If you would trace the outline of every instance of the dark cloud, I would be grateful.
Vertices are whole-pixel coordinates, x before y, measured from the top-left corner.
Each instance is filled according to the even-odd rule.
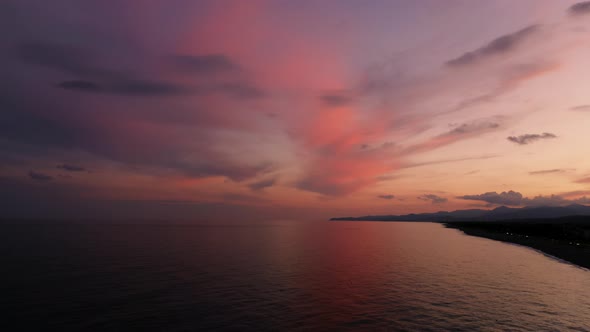
[[[266,199],[259,197],[250,195],[246,195],[238,193],[233,193],[229,192],[231,193],[224,193],[221,198],[225,201],[233,203],[261,203],[266,202]]]
[[[176,55],[171,57],[170,59],[174,66],[185,72],[191,73],[202,74],[206,75],[238,70],[239,66],[231,60],[228,56],[221,54],[210,54],[206,55]]]
[[[496,192],[487,192],[483,194],[475,195],[466,195],[457,197],[457,198],[467,200],[471,200],[482,201],[490,204],[514,206],[521,205],[523,201],[523,197],[521,193],[517,192],[510,190],[512,191],[498,193]]]
[[[191,141],[191,146],[187,147],[184,140],[175,136],[176,127],[165,125],[153,125],[149,131],[139,132],[128,130],[129,126],[133,127],[133,118],[117,117],[105,122],[95,121],[95,114],[80,112],[76,109],[68,109],[43,100],[43,98],[26,98],[26,94],[15,92],[8,95],[0,94],[0,140],[15,144],[24,143],[36,148],[28,153],[37,155],[43,151],[53,148],[87,152],[95,156],[137,167],[143,167],[147,169],[160,168],[171,170],[186,176],[196,178],[215,176],[223,176],[233,181],[244,181],[267,173],[274,169],[272,164],[265,162],[254,164],[236,162],[227,156],[212,149],[208,138],[197,134],[197,141]],[[187,160],[186,154],[199,152],[200,159]],[[16,153],[22,153],[23,149],[19,148]],[[163,141],[161,137],[169,137]]]
[[[71,172],[82,172],[87,171],[84,167],[70,164],[59,164],[61,165],[57,165],[56,168]]]
[[[63,89],[88,92],[97,92],[136,96],[151,96],[176,95],[189,92],[188,88],[162,81],[138,78],[131,74],[102,68],[98,63],[100,56],[93,50],[77,46],[53,43],[20,43],[17,47],[18,54],[24,63],[42,66],[58,70],[79,77],[80,79],[65,81],[57,85]]]
[[[42,173],[33,171],[29,171],[29,173],[28,174],[30,178],[36,181],[43,182],[45,182],[53,180],[53,177]]]
[[[493,91],[485,93],[475,97],[470,97],[466,99],[461,101],[448,112],[454,112],[470,108],[481,104],[493,102],[496,98],[504,92],[502,88],[499,88]]]
[[[266,95],[264,91],[248,83],[242,82],[228,82],[230,83],[225,83],[214,86],[208,90],[223,93],[232,97],[239,99],[256,99],[264,97]]]
[[[460,199],[482,201],[492,205],[521,206],[519,205],[530,206],[561,206],[571,204],[590,204],[590,199],[584,196],[584,197],[573,199],[567,199],[559,195],[544,196],[540,195],[532,198],[524,197],[520,192],[511,191],[499,193],[495,192],[488,192],[478,195],[467,195],[456,197]]]
[[[449,131],[433,137],[426,141],[406,147],[402,152],[404,154],[409,154],[420,153],[436,149],[453,143],[461,140],[479,136],[486,133],[497,130],[502,127],[498,122],[486,120],[478,120],[458,125]]]
[[[570,15],[581,15],[590,14],[590,1],[583,1],[585,2],[580,2],[573,5],[569,7],[568,11]]]
[[[195,216],[204,218],[197,221],[223,221],[249,218],[259,221],[268,217],[268,205],[262,209],[250,205],[262,205],[265,201],[261,198],[237,194],[226,194],[221,196],[230,202],[223,203],[191,201],[124,199],[111,200],[105,199],[93,199],[88,197],[93,188],[79,184],[73,184],[67,181],[47,181],[42,185],[21,179],[4,177],[0,176],[0,198],[2,202],[2,218],[22,218],[44,220],[53,218],[75,222],[102,221],[106,220],[113,221],[136,222],[175,220],[185,222],[195,222]],[[286,212],[284,207],[277,207],[271,219],[284,217]],[[298,210],[290,210],[288,215],[296,214]]]
[[[113,82],[111,88],[107,90],[113,93],[118,94],[136,96],[152,96],[175,95],[185,94],[190,92],[190,89],[171,83],[138,79],[125,79]]]
[[[431,161],[427,161],[419,163],[408,164],[404,166],[401,167],[403,168],[410,168],[431,165],[446,163],[449,163],[465,161],[476,160],[483,160],[495,158],[499,157],[499,155],[481,155],[483,156],[468,157],[452,159],[435,160]]]
[[[389,181],[397,179],[401,177],[400,175],[380,175],[382,176],[377,176],[376,179],[378,181]]]
[[[511,136],[507,137],[507,140],[520,145],[524,145],[543,139],[553,139],[558,137],[554,134],[545,132],[547,133],[537,134],[526,134],[518,136]]]
[[[265,93],[260,89],[247,83],[241,82],[222,83],[217,85],[205,86],[191,88],[166,82],[134,79],[121,79],[117,80],[105,81],[102,85],[89,81],[81,80],[65,81],[58,84],[58,86],[64,89],[88,92],[105,93],[133,96],[164,96],[169,95],[200,94],[220,93],[237,99],[255,99],[264,97]]]
[[[278,179],[275,176],[274,178],[270,178],[261,180],[250,184],[248,186],[251,190],[256,191],[271,187],[276,184],[276,183]]]
[[[233,163],[218,156],[211,155],[210,159],[218,159],[205,163],[199,164],[175,162],[168,165],[190,177],[202,178],[206,177],[221,176],[226,177],[232,181],[239,182],[254,178],[258,176],[263,175],[275,170],[275,166],[271,163],[266,162],[255,165],[249,165]],[[166,166],[165,164],[160,166]]]
[[[515,49],[524,41],[533,34],[538,31],[539,27],[536,25],[531,25],[516,32],[499,37],[482,47],[473,51],[466,53],[457,58],[447,61],[446,65],[458,67],[458,66],[471,65],[489,57],[507,53]]]
[[[92,82],[80,80],[75,80],[71,81],[65,81],[58,84],[58,86],[64,89],[69,90],[77,90],[91,92],[98,92],[102,91],[102,88],[97,84]]]
[[[332,196],[340,196],[352,192],[356,189],[356,186],[350,185],[344,185],[336,184],[329,182],[325,182],[320,179],[315,178],[313,175],[309,175],[304,178],[300,180],[295,183],[295,187],[301,190],[319,193],[323,195]]]
[[[560,196],[565,197],[574,197],[585,196],[590,195],[590,190],[578,190],[576,191],[572,191],[560,193]]]
[[[10,141],[14,141],[46,147],[49,146],[60,146],[66,148],[76,147],[81,139],[85,136],[84,131],[80,128],[69,124],[69,116],[51,103],[44,102],[42,99],[28,98],[26,93],[19,93],[9,94],[12,92],[4,90],[5,95],[0,92],[0,137]]]
[[[16,45],[17,55],[23,63],[53,69],[74,76],[73,80],[63,81],[56,86],[71,91],[101,93],[131,96],[145,96],[196,95],[206,95],[214,93],[220,93],[235,99],[255,99],[264,97],[266,93],[246,80],[243,76],[239,66],[228,57],[221,54],[199,55],[183,55],[173,56],[168,59],[174,66],[186,72],[195,73],[206,76],[198,84],[192,86],[150,78],[154,75],[149,73],[153,68],[133,69],[129,68],[121,69],[108,69],[113,63],[109,66],[104,66],[105,55],[91,48],[74,45],[46,42],[24,42]],[[219,79],[212,79],[211,75],[217,73],[230,73]]]
[[[440,204],[445,203],[449,200],[448,199],[434,194],[426,194],[418,197],[417,198],[421,200],[428,201],[429,201],[433,204]]]
[[[325,165],[324,160],[315,164],[313,168],[308,169],[307,173],[300,179],[294,183],[295,187],[302,190],[318,193],[323,195],[336,197],[350,194],[376,181],[376,176],[370,176],[363,174],[356,174],[353,176],[344,171],[339,172],[335,172],[334,169]],[[346,164],[349,161],[341,161]]]
[[[376,197],[383,199],[390,200],[394,198],[395,198],[395,196],[390,194],[385,194],[383,195],[379,195]]]
[[[265,97],[266,92],[244,79],[244,72],[241,67],[232,60],[229,56],[222,54],[209,54],[207,55],[176,55],[169,58],[175,68],[187,73],[193,73],[201,75],[196,77],[197,79],[201,78],[201,85],[192,92],[200,94],[221,93],[237,99],[255,99]],[[226,75],[219,75],[217,74],[228,74]]]
[[[547,169],[549,170],[544,170],[532,171],[528,173],[531,175],[542,175],[546,174],[563,173],[569,170],[563,169]]]
[[[498,129],[500,126],[500,124],[496,122],[484,121],[475,121],[477,122],[465,123],[457,126],[453,129],[444,135],[452,136],[455,135],[462,135],[491,130]]]
[[[34,159],[50,166],[45,172],[55,179],[42,187],[76,181],[60,181],[60,177],[78,171],[76,165],[56,165],[55,154],[64,157],[59,161],[76,160],[86,166],[115,163],[133,173],[180,176],[194,178],[214,176],[226,177],[234,182],[252,180],[268,173],[269,166],[251,162],[219,148],[230,144],[225,131],[217,136],[218,127],[229,131],[257,126],[236,102],[263,97],[266,93],[252,83],[247,72],[225,55],[181,56],[175,59],[189,75],[194,72],[195,80],[180,76],[165,63],[160,55],[170,52],[157,46],[167,29],[156,28],[161,37],[144,38],[128,30],[127,22],[118,22],[119,6],[103,6],[107,11],[85,19],[79,14],[92,12],[90,7],[79,8],[72,4],[52,4],[54,10],[47,11],[40,7],[14,1],[23,11],[23,21],[6,31],[3,41],[5,76],[0,85],[0,143],[5,154],[0,157],[0,163],[9,157],[25,165]],[[22,170],[24,180],[33,188],[40,187],[30,180],[41,172],[25,173],[41,164],[35,162]],[[190,104],[183,98],[151,99],[127,98],[127,96],[173,96],[191,94]],[[5,18],[8,14],[0,9],[0,17]],[[211,80],[213,73],[225,74]],[[61,23],[60,16],[68,21]],[[69,13],[64,17],[58,13]]]
[[[579,105],[577,106],[572,107],[569,109],[573,111],[590,112],[590,105]]]
[[[587,198],[586,196],[570,200],[558,195],[543,196],[539,195],[532,198],[524,198],[522,203],[526,206],[561,206],[573,204],[590,204],[590,198]]]
[[[393,142],[385,142],[382,144],[382,148],[384,149],[388,149],[393,147],[397,145]]]
[[[352,103],[353,102],[353,98],[345,91],[335,91],[333,92],[324,94],[320,96],[320,100],[326,105],[335,107],[348,105]]]
[[[72,45],[55,43],[37,42],[25,42],[17,45],[17,55],[24,63],[52,68],[66,73],[83,76],[88,75],[103,75],[107,73],[96,66],[94,53],[84,48]]]
[[[124,80],[106,82],[102,85],[93,82],[81,80],[65,81],[58,84],[59,87],[68,90],[88,92],[107,93],[134,96],[155,96],[176,95],[187,94],[191,91],[189,88],[165,82],[131,79],[122,79]]]
[[[125,71],[105,69],[99,62],[102,58],[97,51],[79,46],[44,42],[33,42],[29,43],[22,43],[17,45],[17,54],[24,63],[46,67],[76,76],[78,79],[59,82],[58,87],[72,91],[108,93],[133,96],[157,96],[187,94],[195,91],[187,87],[165,81],[146,79]],[[253,91],[244,91],[234,87],[231,92],[235,90],[234,94],[239,95],[253,94]],[[217,61],[219,66],[222,61],[213,59],[205,60],[212,63]]]
[[[561,64],[557,62],[545,61],[538,61],[540,62],[521,63],[516,65],[506,66],[502,72],[499,83],[496,87],[489,91],[474,97],[469,97],[461,101],[451,108],[440,114],[452,113],[471,108],[481,104],[491,103],[498,99],[498,98],[520,86],[522,83],[539,76],[553,71],[559,68]]]

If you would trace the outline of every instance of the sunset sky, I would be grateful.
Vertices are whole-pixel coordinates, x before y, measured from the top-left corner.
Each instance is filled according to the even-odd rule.
[[[525,0],[474,1],[470,0],[208,1],[178,0],[111,1],[69,0],[4,0],[0,5],[0,67],[0,192],[3,217],[170,219],[194,220],[326,218],[330,216],[403,213],[508,206],[590,204],[590,2]]]

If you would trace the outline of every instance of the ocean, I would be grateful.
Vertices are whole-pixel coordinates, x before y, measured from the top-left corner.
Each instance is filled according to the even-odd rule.
[[[1,321],[3,331],[271,331],[294,330],[326,331],[367,330],[400,331],[500,331],[511,330],[534,331],[590,331],[590,272],[528,248],[471,236],[435,223],[401,222],[243,222],[233,220],[226,223],[199,224],[117,225],[110,223],[79,224],[3,225],[0,234],[3,282],[2,300],[5,317]]]

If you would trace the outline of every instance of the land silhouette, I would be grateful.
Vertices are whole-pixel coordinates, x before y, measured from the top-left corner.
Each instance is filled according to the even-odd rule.
[[[509,208],[504,206],[489,210],[483,210],[477,209],[403,215],[381,215],[371,216],[331,218],[335,221],[416,221],[439,222],[450,228],[457,229],[468,235],[475,236],[527,246],[559,259],[590,269],[590,206],[574,204],[569,206],[559,207],[537,207]]]
[[[524,219],[541,219],[556,218],[572,216],[590,216],[590,206],[575,204],[565,206],[544,206],[534,207],[512,208],[501,206],[491,210],[479,209],[473,209],[449,211],[441,211],[433,213],[424,213],[400,215],[371,215],[356,217],[334,217],[329,220],[354,221],[433,221],[440,222],[463,221],[492,221]]]

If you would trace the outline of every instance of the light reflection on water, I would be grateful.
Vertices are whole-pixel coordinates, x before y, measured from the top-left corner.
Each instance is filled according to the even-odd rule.
[[[12,305],[10,315],[25,327],[40,326],[66,329],[129,330],[193,330],[197,329],[262,330],[292,329],[343,330],[389,329],[394,330],[549,330],[590,330],[590,272],[552,259],[530,249],[465,235],[437,224],[426,223],[318,222],[182,226],[15,226],[0,234],[8,280],[7,291],[3,301]]]

